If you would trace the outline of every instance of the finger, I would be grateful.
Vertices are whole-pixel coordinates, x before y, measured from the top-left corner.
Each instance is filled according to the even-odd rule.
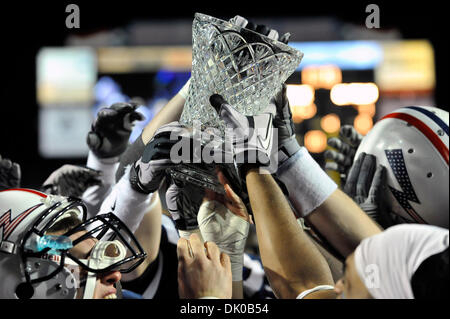
[[[343,167],[339,165],[335,162],[326,162],[325,165],[325,170],[328,170],[340,172],[340,173],[343,172]]]
[[[218,170],[217,173],[218,178],[219,182],[223,185],[229,184],[229,181],[228,180],[222,171]]]
[[[206,258],[204,247],[202,243],[202,242],[197,234],[194,233],[189,236],[189,242],[192,249],[192,252],[194,256],[194,258],[200,258],[198,259],[205,258]]]
[[[221,252],[220,257],[220,262],[223,267],[231,273],[231,264],[229,256],[225,253]]]
[[[338,164],[344,166],[350,166],[351,164],[351,159],[348,158],[348,157],[341,153],[337,152],[333,150],[326,150],[324,154],[325,158],[328,159],[335,161]]]
[[[177,254],[179,262],[188,263],[193,260],[193,256],[189,247],[189,241],[183,238],[180,238],[177,243]]]
[[[366,154],[364,152],[359,155],[359,156],[350,169],[345,186],[344,187],[344,192],[353,199],[356,195],[356,185],[363,161]]]
[[[13,163],[12,170],[11,169],[11,174],[15,179],[20,180],[21,178],[21,169],[19,164],[15,163]]]
[[[360,173],[358,177],[356,188],[356,196],[365,199],[367,198],[368,194],[373,178],[376,165],[376,157],[370,154],[366,154],[361,167]]]
[[[145,116],[142,113],[138,112],[134,112],[130,113],[130,121],[140,121],[145,120]]]
[[[118,113],[117,110],[109,108],[104,108],[100,110],[99,110],[96,117],[94,126],[103,126],[109,124],[110,120],[115,117],[116,117]]]
[[[204,243],[204,247],[206,248],[207,257],[212,261],[218,263],[220,263],[220,251],[217,245],[213,242],[209,241]]]
[[[127,113],[134,111],[136,109],[136,105],[134,104],[127,103],[123,102],[117,102],[119,103],[115,103],[108,108],[115,111],[118,113],[124,114]]]
[[[174,183],[170,185],[166,191],[166,196],[165,194],[167,208],[173,220],[177,220],[180,219],[180,213],[179,211],[177,198],[181,190],[179,186]]]
[[[221,109],[223,105],[227,103],[227,102],[221,95],[217,94],[212,94],[214,95],[211,95],[209,100],[214,109],[220,114]]]
[[[371,197],[376,200],[380,199],[379,198],[381,189],[384,187],[386,180],[386,169],[383,165],[378,165],[373,178],[371,186],[369,192],[369,197]]]
[[[328,139],[328,145],[338,150],[338,152],[344,155],[352,156],[350,157],[353,158],[354,154],[354,150],[352,146],[344,142],[340,139],[335,137],[331,137],[333,138]]]
[[[239,206],[243,203],[241,199],[233,190],[229,184],[225,184],[224,187],[226,195],[226,198],[231,201],[231,202],[237,206]]]
[[[362,135],[357,132],[355,128],[351,125],[343,125],[340,130],[340,131],[339,135],[349,141],[352,146],[354,147],[358,147],[362,139]]]
[[[89,132],[87,138],[87,142],[88,146],[92,149],[96,149],[100,148],[101,144],[101,140],[97,134],[93,132]]]
[[[288,44],[288,42],[290,38],[291,34],[290,33],[286,33],[284,34],[283,34],[279,40],[279,41],[284,43],[287,44]]]
[[[8,170],[11,169],[12,165],[12,161],[8,159],[3,159],[0,164],[1,168],[2,166],[3,168]]]
[[[246,121],[246,117],[242,114],[238,112],[235,108],[228,104],[224,98],[221,95],[215,94],[210,97],[210,103],[215,109],[218,113],[221,119],[225,122],[227,126],[234,129],[241,128],[243,123]]]

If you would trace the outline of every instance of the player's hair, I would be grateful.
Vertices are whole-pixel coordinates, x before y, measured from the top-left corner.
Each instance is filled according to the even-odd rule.
[[[415,299],[445,299],[449,298],[449,247],[447,249],[437,254],[431,256],[422,262],[412,277],[411,281],[411,285]]]

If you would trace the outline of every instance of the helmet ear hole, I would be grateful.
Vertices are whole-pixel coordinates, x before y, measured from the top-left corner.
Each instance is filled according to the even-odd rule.
[[[20,283],[16,288],[15,295],[20,299],[31,299],[31,298],[34,294],[34,289],[32,285],[28,283]]]

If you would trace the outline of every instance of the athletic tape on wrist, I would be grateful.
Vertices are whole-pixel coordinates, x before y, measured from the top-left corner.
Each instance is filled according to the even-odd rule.
[[[196,228],[198,229],[188,230],[178,230],[178,231],[180,238],[183,238],[188,240],[191,234],[197,234],[200,238],[200,239],[203,243],[204,241],[203,237],[200,231],[200,229]]]
[[[206,201],[201,206],[197,218],[200,230],[205,241],[211,241],[215,243],[221,251],[227,254],[230,258],[233,281],[241,281],[243,273],[244,251],[249,229],[249,223],[242,218],[237,216],[230,211],[223,205],[216,201]]]
[[[285,185],[289,192],[289,199],[301,217],[305,217],[319,206],[337,189],[337,185],[325,172],[311,156],[304,146],[300,150],[278,167],[276,175]]]

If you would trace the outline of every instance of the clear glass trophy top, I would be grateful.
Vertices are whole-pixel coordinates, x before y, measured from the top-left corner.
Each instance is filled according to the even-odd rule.
[[[189,92],[180,121],[184,125],[192,127],[195,121],[200,121],[203,130],[208,127],[217,128],[223,134],[224,126],[217,113],[209,102],[209,97],[213,94],[220,94],[234,107],[240,112],[246,115],[257,115],[264,111],[272,98],[289,76],[293,73],[300,63],[303,56],[301,52],[280,41],[276,41],[264,35],[242,27],[230,21],[226,21],[196,12],[192,30],[193,44],[192,71]]]

